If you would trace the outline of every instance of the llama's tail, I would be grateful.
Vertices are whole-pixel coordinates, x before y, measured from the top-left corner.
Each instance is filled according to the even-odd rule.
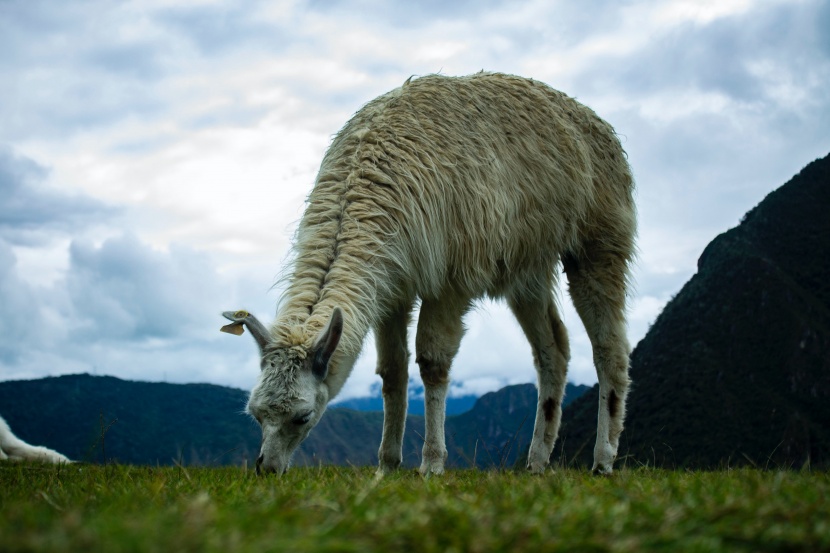
[[[6,459],[15,460],[30,460],[53,463],[71,463],[72,461],[60,453],[42,446],[34,446],[27,443],[15,436],[4,419],[0,416],[0,460]]]

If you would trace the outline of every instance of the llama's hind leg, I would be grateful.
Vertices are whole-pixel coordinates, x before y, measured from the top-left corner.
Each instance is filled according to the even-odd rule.
[[[435,300],[423,300],[419,317],[416,341],[416,358],[425,389],[425,439],[420,470],[422,474],[443,473],[447,454],[444,432],[446,401],[451,363],[458,350],[464,330],[462,320],[463,316],[469,308],[470,302],[450,295]]]
[[[626,399],[630,381],[628,374],[630,347],[626,336],[625,299],[628,274],[628,257],[623,253],[600,250],[590,250],[578,258],[570,256],[562,260],[569,282],[569,291],[576,309],[582,320],[592,344],[594,363],[597,371],[599,383],[598,425],[592,470],[597,473],[608,474],[612,472],[625,417]]]
[[[567,364],[569,359],[569,349],[567,333],[556,308],[554,300],[549,291],[545,291],[541,299],[536,297],[532,298],[508,299],[509,304],[530,343],[538,376],[538,397],[534,430],[528,457],[527,469],[535,473],[542,473],[546,468],[557,437],[561,419],[561,405],[566,383]]]
[[[402,446],[406,420],[409,353],[407,343],[407,327],[410,319],[411,303],[405,307],[393,312],[376,328],[376,340],[378,356],[377,372],[383,380],[382,391],[384,410],[383,434],[378,454],[379,462],[379,474],[385,474],[398,468],[402,461]]]

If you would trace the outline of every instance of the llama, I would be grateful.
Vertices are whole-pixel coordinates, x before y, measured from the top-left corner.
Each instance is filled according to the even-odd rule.
[[[384,406],[383,433],[378,455],[380,475],[400,467],[407,404],[408,362],[407,330],[415,303],[421,302],[414,348],[425,390],[425,436],[420,473],[443,473],[447,455],[444,426],[450,367],[464,333],[463,318],[475,300],[485,296],[506,300],[530,343],[538,379],[538,400],[527,468],[534,473],[545,472],[558,432],[570,348],[554,294],[560,261],[567,277],[569,293],[591,340],[600,389],[593,471],[611,473],[623,424],[629,381],[625,307],[636,229],[633,182],[624,151],[612,127],[574,99],[539,82],[515,76],[484,72],[464,77],[426,76],[409,81],[363,106],[334,138],[323,160],[293,243],[294,255],[276,319],[268,328],[246,311],[222,313],[231,322],[222,329],[240,335],[247,326],[259,347],[262,367],[246,408],[262,427],[262,445],[256,473],[287,471],[292,454],[315,426],[348,377],[370,329],[375,332]]]
[[[4,419],[0,416],[0,460],[11,460],[16,461],[25,460],[29,460],[53,463],[72,463],[67,457],[57,452],[42,446],[34,446],[27,443],[15,436]]]

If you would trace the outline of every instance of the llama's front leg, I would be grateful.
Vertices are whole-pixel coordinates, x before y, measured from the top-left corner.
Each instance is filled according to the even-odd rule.
[[[443,473],[447,455],[444,429],[447,391],[449,382],[449,373],[452,360],[457,352],[464,331],[462,319],[469,306],[469,301],[463,301],[456,297],[446,297],[438,300],[423,301],[419,318],[416,340],[416,358],[425,389],[425,435],[420,472],[425,475],[430,473],[439,474]]]
[[[381,376],[383,382],[382,391],[384,410],[383,435],[378,453],[379,463],[378,473],[382,475],[397,469],[402,461],[402,447],[407,408],[408,365],[409,355],[407,344],[407,330],[410,308],[406,308],[392,313],[376,330],[376,339],[378,355],[377,373]]]
[[[539,474],[545,471],[558,434],[561,418],[561,405],[566,383],[567,364],[569,359],[569,348],[567,332],[557,312],[553,298],[546,289],[541,299],[529,298],[508,301],[531,346],[538,377],[538,397],[534,430],[528,456],[527,469],[534,473]]]
[[[446,399],[449,381],[449,365],[433,362],[418,356],[417,360],[425,389],[425,440],[422,452],[422,460],[420,471],[424,475],[432,473],[439,474],[444,473],[444,466],[448,453],[446,447],[444,427],[445,423]]]

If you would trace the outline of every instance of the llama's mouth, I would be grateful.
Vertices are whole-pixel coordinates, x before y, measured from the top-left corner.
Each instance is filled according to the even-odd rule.
[[[264,455],[260,454],[256,461],[255,470],[255,471],[258,477],[259,476],[265,473],[267,471],[262,468],[263,461],[264,459]]]
[[[255,470],[257,476],[262,476],[268,474],[277,474],[282,475],[286,473],[288,469],[288,466],[284,467],[281,471],[276,468],[267,466],[264,466],[264,454],[260,454],[256,461]]]

